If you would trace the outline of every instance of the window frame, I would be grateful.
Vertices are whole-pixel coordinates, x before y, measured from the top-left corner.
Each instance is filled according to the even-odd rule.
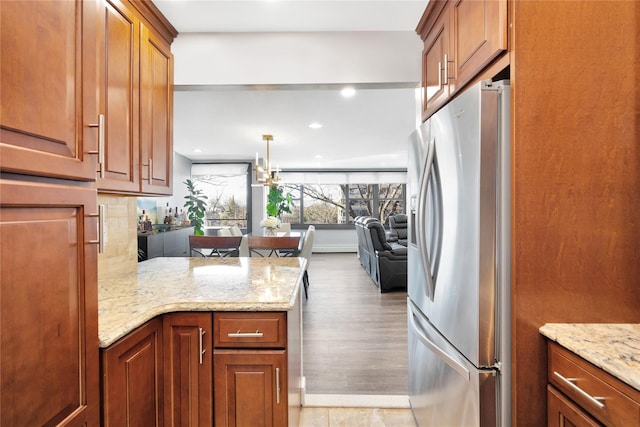
[[[291,192],[295,203],[299,203],[299,218],[300,222],[291,224],[291,229],[306,229],[309,225],[313,225],[316,229],[335,230],[350,230],[355,228],[353,221],[347,223],[341,224],[307,223],[303,223],[304,215],[304,185],[316,185],[314,184],[293,184],[287,183],[282,186],[296,186],[299,193],[296,196],[288,187],[286,191]],[[371,205],[375,212],[374,217],[378,218],[378,207],[382,200],[391,200],[388,198],[381,198],[379,192],[379,187],[390,183],[381,183],[382,184],[359,184],[372,186],[372,192]],[[400,184],[402,188],[402,197],[398,200],[402,200],[402,206],[406,206],[406,183],[391,183],[392,184]],[[349,205],[351,199],[348,190],[345,196],[345,206]],[[337,186],[344,185],[354,185],[352,184],[328,184]]]

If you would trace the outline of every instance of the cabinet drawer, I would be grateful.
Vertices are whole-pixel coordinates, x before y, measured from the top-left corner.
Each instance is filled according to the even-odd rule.
[[[231,312],[229,313],[214,313],[214,348],[286,348],[286,313],[280,312]]]
[[[640,404],[637,400],[640,393],[612,376],[587,362],[569,351],[554,343],[549,343],[549,357],[548,372],[549,382],[596,418],[607,425],[620,426],[640,426]],[[592,399],[588,396],[599,399]]]

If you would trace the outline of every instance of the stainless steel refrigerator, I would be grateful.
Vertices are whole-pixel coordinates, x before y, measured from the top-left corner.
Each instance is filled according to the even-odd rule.
[[[420,427],[435,426],[441,427],[506,426],[511,425],[510,289],[510,194],[509,81],[484,81],[470,87],[432,116],[411,135],[410,142],[407,190],[409,205],[408,279],[408,314],[409,394],[412,411]]]

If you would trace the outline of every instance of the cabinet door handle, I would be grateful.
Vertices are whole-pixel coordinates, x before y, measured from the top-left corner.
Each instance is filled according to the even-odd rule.
[[[442,62],[438,62],[438,87],[440,90],[443,86],[442,81]]]
[[[98,244],[98,253],[104,253],[105,243],[105,217],[104,213],[105,209],[105,205],[101,203],[98,207],[98,214],[89,214],[88,217],[98,217],[98,240],[91,240],[87,243],[94,244]]]
[[[263,337],[264,334],[258,330],[257,329],[255,333],[241,333],[239,329],[236,333],[228,333],[228,337],[233,338],[259,338]]]
[[[206,353],[206,348],[204,348],[204,342],[203,344],[204,338],[204,334],[205,336],[206,331],[203,330],[203,328],[198,328],[199,330],[199,364],[203,365],[203,359],[205,351]]]
[[[448,72],[448,64],[454,61],[449,61],[448,59],[448,55],[446,54],[444,54],[444,84],[448,84],[449,83],[448,81],[449,79],[453,79],[453,77],[449,77]]]
[[[148,165],[148,177],[149,185],[151,185],[153,181],[153,162],[152,158],[149,158]]]
[[[280,390],[281,392],[280,385],[280,368],[277,368],[275,369],[276,373],[276,404],[280,404]]]
[[[560,374],[556,371],[554,371],[554,375],[559,381],[578,393],[583,397],[592,403],[601,410],[605,409],[605,404],[602,402],[606,399],[603,397],[596,397],[592,396],[582,389],[574,383],[578,380],[575,378],[567,378]]]
[[[98,154],[99,172],[99,177],[104,179],[105,169],[105,137],[104,114],[100,114],[98,117],[98,124],[89,124],[89,128],[98,128],[98,151],[89,151],[88,154]]]

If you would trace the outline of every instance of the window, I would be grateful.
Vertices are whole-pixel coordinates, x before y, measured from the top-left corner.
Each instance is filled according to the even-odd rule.
[[[250,164],[246,163],[237,164],[192,164],[191,177],[197,189],[201,190],[207,197],[208,206],[205,224],[205,228],[226,227],[236,225],[243,229],[247,230],[249,200],[250,194],[248,190],[250,183],[250,177],[249,172]]]
[[[384,223],[390,215],[403,212],[405,189],[405,183],[381,183],[378,184],[282,184],[285,193],[291,193],[294,203],[294,207],[291,214],[284,215],[283,221],[294,224],[324,226],[328,228],[340,228],[345,225],[352,224],[356,216],[373,216],[378,218]]]

